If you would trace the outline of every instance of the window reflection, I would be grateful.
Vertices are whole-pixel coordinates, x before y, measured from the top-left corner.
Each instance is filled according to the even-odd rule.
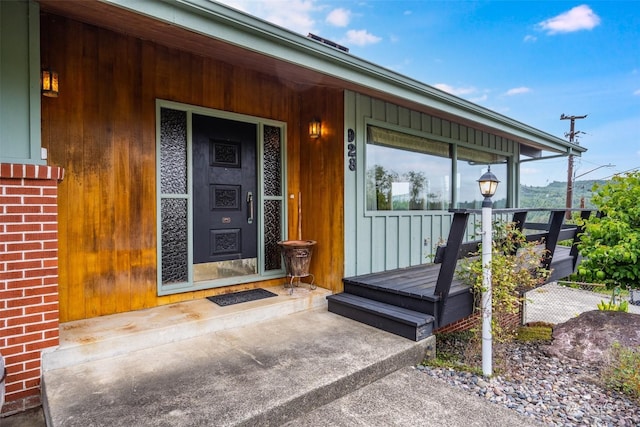
[[[457,175],[452,177],[453,153],[453,145],[445,143],[369,125],[366,152],[366,208],[370,211],[447,210],[451,207],[462,208],[480,208],[482,200],[478,187],[477,180],[491,163],[493,173],[502,181],[497,193],[493,198],[495,207],[507,207],[507,158],[501,155],[484,152],[464,147],[457,147],[456,156]],[[456,186],[456,203],[452,202],[452,185]]]

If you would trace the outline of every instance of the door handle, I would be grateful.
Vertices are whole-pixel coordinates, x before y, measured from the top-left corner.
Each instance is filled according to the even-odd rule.
[[[248,213],[248,217],[247,221],[249,224],[253,223],[254,215],[254,206],[253,193],[248,191],[247,195]]]

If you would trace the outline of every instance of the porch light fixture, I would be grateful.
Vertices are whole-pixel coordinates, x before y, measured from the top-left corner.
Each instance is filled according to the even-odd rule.
[[[496,177],[490,170],[490,166],[489,165],[487,172],[482,175],[478,180],[480,191],[482,195],[485,199],[490,198],[495,194],[499,181]],[[484,208],[484,201],[483,206]]]
[[[309,122],[309,136],[312,138],[319,138],[321,135],[321,122],[319,119],[315,118]]]
[[[49,97],[58,97],[59,90],[58,83],[58,73],[49,69],[43,69],[41,73],[41,89],[42,95]]]
[[[482,365],[483,375],[487,377],[492,376],[492,333],[491,329],[492,319],[492,274],[491,270],[493,241],[492,243],[492,202],[491,198],[496,192],[499,181],[491,171],[489,166],[487,172],[482,175],[478,181],[481,193],[484,198],[482,205],[482,252],[481,256],[482,266],[482,288],[483,290],[481,299],[482,317]]]

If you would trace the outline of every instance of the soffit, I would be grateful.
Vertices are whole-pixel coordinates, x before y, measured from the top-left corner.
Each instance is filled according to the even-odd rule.
[[[39,0],[42,11],[61,15],[83,22],[206,57],[210,57],[276,77],[284,84],[302,91],[308,87],[321,86],[355,91],[405,107],[514,140],[531,147],[561,152],[572,150],[577,154],[585,150],[581,146],[572,147],[565,141],[433,88],[296,34],[271,26],[263,21],[255,20],[256,30],[243,46],[232,43],[225,39],[227,32],[237,34],[248,27],[247,23],[230,22],[228,28],[221,25],[219,38],[211,34],[217,30],[221,14],[214,16],[207,11],[199,10],[197,15],[201,20],[195,22],[202,26],[202,16],[219,19],[200,31],[185,26],[190,21],[174,19],[180,24],[155,18],[151,9],[147,15],[112,4],[122,0],[93,1]],[[152,2],[132,2],[131,4],[156,5],[164,9],[163,14],[171,7],[178,9],[174,0],[162,1]],[[194,6],[180,3],[189,13],[193,15]],[[232,12],[252,24],[251,18],[238,12]],[[266,41],[258,47],[255,40]],[[290,57],[281,54],[288,49]],[[278,57],[274,56],[276,50],[280,52]],[[219,9],[226,9],[220,5],[215,6]],[[274,49],[268,49],[269,42]]]

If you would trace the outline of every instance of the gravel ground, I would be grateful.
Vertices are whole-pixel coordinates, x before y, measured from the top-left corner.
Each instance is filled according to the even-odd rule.
[[[507,407],[547,425],[554,426],[640,426],[640,408],[638,403],[618,393],[609,391],[598,385],[600,374],[596,367],[582,366],[578,363],[547,357],[537,344],[515,342],[504,346],[501,350],[501,359],[505,361],[504,373],[489,379],[469,373],[446,368],[421,366],[417,368],[426,374],[440,379],[467,392],[479,395],[490,401]]]

